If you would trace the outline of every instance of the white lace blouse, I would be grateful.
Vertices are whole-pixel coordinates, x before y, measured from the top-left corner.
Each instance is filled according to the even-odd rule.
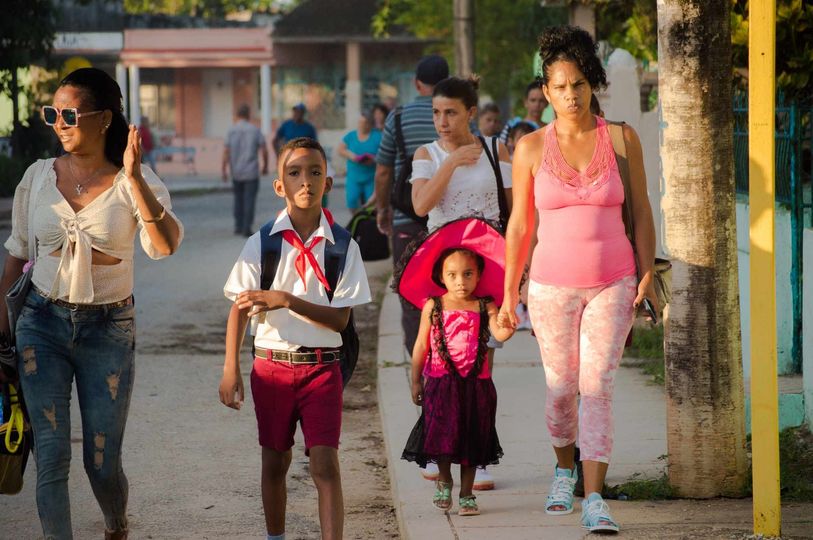
[[[428,229],[430,230],[456,219],[467,216],[480,215],[488,220],[499,220],[499,206],[495,173],[484,151],[482,151],[478,162],[473,165],[456,168],[451,177],[446,191],[437,204],[428,214]],[[413,159],[413,170],[410,182],[420,179],[425,179],[430,181],[442,163],[450,155],[439,145],[438,140],[423,146],[429,153],[431,160]],[[505,188],[511,188],[511,164],[500,161],[499,164]],[[491,137],[485,137],[488,147],[491,148]]]
[[[148,256],[154,259],[162,258],[145,230],[132,189],[122,170],[116,175],[112,186],[98,196],[80,211],[75,212],[57,188],[53,159],[37,161],[30,166],[16,189],[12,212],[12,233],[4,245],[11,255],[22,260],[28,260],[28,219],[29,199],[33,179],[37,173],[46,175],[35,201],[33,221],[34,232],[37,241],[36,258],[32,280],[33,284],[52,298],[83,304],[101,304],[115,302],[130,297],[133,289],[133,271],[134,237],[138,228],[142,247]],[[166,219],[175,219],[180,229],[179,242],[183,237],[183,227],[171,210],[170,196],[166,186],[150,168],[142,165],[142,173],[148,185],[166,211]],[[121,260],[117,265],[92,265],[92,253],[93,249]],[[59,256],[50,255],[57,250],[62,250]]]

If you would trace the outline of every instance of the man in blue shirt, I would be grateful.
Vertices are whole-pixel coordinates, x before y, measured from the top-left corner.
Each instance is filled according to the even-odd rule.
[[[303,103],[299,103],[292,108],[292,117],[281,124],[276,133],[272,143],[275,153],[278,154],[279,149],[290,140],[301,137],[308,137],[317,140],[317,135],[315,127],[305,120],[306,107]]]

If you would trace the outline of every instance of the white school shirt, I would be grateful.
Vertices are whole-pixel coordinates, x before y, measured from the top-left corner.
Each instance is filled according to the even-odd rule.
[[[339,308],[365,304],[372,300],[364,266],[357,243],[351,239],[348,248],[344,269],[334,292],[332,301],[329,301],[324,287],[318,280],[310,264],[306,259],[305,279],[307,287],[304,286],[295,268],[295,260],[300,252],[283,239],[278,267],[270,289],[288,292],[311,303]],[[263,348],[290,351],[305,347],[339,347],[343,344],[340,334],[311,322],[291,310],[281,308],[254,316],[259,319],[255,332],[255,345]],[[224,295],[234,302],[239,293],[248,290],[259,290],[261,286],[261,232],[257,232],[248,239],[224,286]],[[307,247],[317,235],[324,238],[311,250],[324,273],[324,242],[335,242],[330,226],[323,212],[318,228],[304,243]],[[273,234],[288,229],[294,230],[287,211],[282,211],[276,220],[269,234]]]
[[[478,215],[490,220],[497,221],[500,216],[496,178],[491,164],[485,151],[481,151],[480,159],[473,165],[457,167],[453,172],[446,189],[436,206],[429,211],[427,227],[431,231],[439,226],[459,218]],[[449,155],[440,145],[438,140],[423,146],[429,153],[431,159],[413,159],[413,170],[410,182],[420,179],[431,180],[434,175]],[[505,189],[512,187],[512,179],[511,164],[499,160],[499,165]],[[492,137],[485,137],[488,148],[492,148]]]

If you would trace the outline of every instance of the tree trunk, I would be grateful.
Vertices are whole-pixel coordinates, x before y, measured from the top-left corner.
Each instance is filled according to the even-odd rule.
[[[474,72],[474,0],[454,0],[453,8],[454,16],[454,25],[453,25],[455,45],[455,64],[457,75],[461,77],[467,77]]]
[[[661,108],[661,158],[665,192],[662,207],[665,213],[665,245],[673,261],[673,299],[668,312],[665,336],[668,459],[669,481],[681,496],[699,498],[742,495],[747,478],[737,262],[733,149],[732,73],[729,10],[730,0],[658,0],[659,99]]]

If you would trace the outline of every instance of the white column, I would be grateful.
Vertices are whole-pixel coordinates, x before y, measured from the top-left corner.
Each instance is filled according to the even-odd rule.
[[[270,136],[271,126],[271,94],[272,74],[270,64],[265,63],[260,66],[260,103],[261,129],[267,140]]]
[[[131,65],[129,68],[130,84],[129,88],[130,92],[130,112],[129,121],[131,124],[140,125],[141,118],[140,105],[140,76],[139,67],[135,65]]]
[[[346,130],[355,129],[362,109],[362,87],[360,78],[361,70],[361,45],[356,42],[349,42],[346,46],[346,76],[345,99],[345,114]]]
[[[116,80],[120,88],[122,95],[123,111],[125,118],[128,116],[129,107],[128,100],[128,91],[127,68],[122,63],[117,63],[115,68]]]

